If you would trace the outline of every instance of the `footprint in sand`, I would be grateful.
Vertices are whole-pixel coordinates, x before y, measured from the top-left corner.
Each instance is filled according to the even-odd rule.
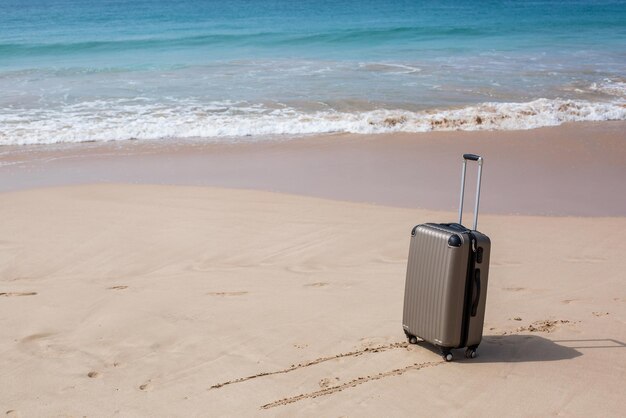
[[[518,292],[519,291],[525,290],[525,288],[523,287],[506,287],[501,289],[504,289],[502,290]]]
[[[599,317],[609,315],[609,312],[592,312],[593,315],[597,317]]]
[[[22,339],[20,342],[25,343],[27,343],[35,341],[52,336],[55,333],[39,333],[37,334],[33,334]]]
[[[239,296],[244,295],[250,293],[247,291],[236,291],[234,292],[210,292],[206,294],[209,294],[207,295],[224,297],[229,296]]]
[[[101,377],[101,374],[99,372],[95,371],[91,371],[86,375],[90,378],[97,378]]]
[[[0,292],[0,296],[8,297],[21,296],[32,296],[37,295],[37,292],[2,292],[1,294]]]
[[[149,380],[143,384],[139,386],[139,389],[143,391],[149,391],[152,389],[153,385],[151,384],[151,380]]]
[[[128,288],[128,286],[124,285],[119,285],[110,287],[106,288],[109,290],[124,290]]]
[[[313,283],[309,283],[304,285],[306,287],[324,287],[329,285],[329,283],[325,282],[317,282]]]
[[[13,418],[18,418],[21,416],[18,412],[17,410],[7,410],[5,414],[7,416]]]

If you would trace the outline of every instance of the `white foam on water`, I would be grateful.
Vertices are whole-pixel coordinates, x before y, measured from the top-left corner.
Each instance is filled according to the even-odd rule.
[[[487,103],[455,109],[414,111],[381,109],[355,112],[322,111],[306,112],[288,106],[270,107],[260,104],[227,101],[204,104],[189,101],[164,104],[152,104],[139,101],[109,101],[103,100],[67,105],[57,109],[26,109],[4,108],[0,114],[0,145],[69,143],[73,142],[173,138],[210,138],[216,140],[231,141],[235,138],[334,133],[338,132],[368,134],[403,132],[502,130],[520,130],[559,125],[566,122],[591,121],[626,120],[626,101],[602,102],[540,99],[524,103]]]
[[[418,67],[410,65],[397,63],[379,62],[373,62],[371,63],[363,63],[359,64],[359,67],[366,70],[374,72],[380,72],[392,74],[410,74],[422,72],[422,69]]]
[[[626,98],[626,81],[619,81],[607,79],[600,83],[592,83],[589,89],[595,91],[607,94],[613,96],[621,97],[622,98]]]

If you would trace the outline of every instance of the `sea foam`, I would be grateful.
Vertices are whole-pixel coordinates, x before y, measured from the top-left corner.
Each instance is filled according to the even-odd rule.
[[[559,125],[566,122],[626,120],[626,101],[621,98],[613,102],[599,102],[540,99],[523,103],[488,103],[460,108],[417,111],[381,109],[354,112],[324,111],[305,111],[290,107],[272,107],[244,102],[216,102],[205,104],[189,102],[162,104],[151,104],[136,100],[130,102],[122,100],[111,101],[101,100],[64,106],[54,109],[5,109],[0,116],[0,145],[44,144],[138,139],[191,138],[231,142],[243,137],[264,138],[277,136],[337,133],[375,134],[401,132],[504,130],[520,130]]]

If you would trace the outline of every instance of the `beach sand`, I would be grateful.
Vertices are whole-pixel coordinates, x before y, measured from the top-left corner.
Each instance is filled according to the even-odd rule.
[[[623,187],[626,174],[626,121],[598,123],[576,123],[524,131],[436,132],[413,134],[363,135],[342,134],[277,141],[241,139],[237,144],[213,143],[189,140],[129,141],[41,146],[3,147],[0,151],[0,192],[29,188],[100,183],[131,183],[185,185],[253,189],[385,205],[454,211],[458,206],[460,155],[469,152],[480,153],[487,160],[481,208],[484,213],[545,215],[606,216],[626,216],[626,194]],[[469,176],[468,188],[472,189],[474,176]]]
[[[626,158],[623,123],[572,125],[535,131],[365,137],[335,136],[265,144],[218,145],[92,144],[70,147],[6,150],[2,157],[0,284],[0,413],[9,416],[453,416],[622,416],[626,389],[626,285],[623,264],[626,223],[623,187]],[[477,359],[465,360],[460,350],[449,364],[429,345],[407,345],[400,325],[410,229],[417,223],[455,221],[461,151],[485,154],[485,185],[479,229],[490,236],[493,244],[484,337]],[[407,175],[401,184],[385,187],[386,181]],[[213,175],[196,185],[195,174]],[[521,198],[532,200],[517,211]]]

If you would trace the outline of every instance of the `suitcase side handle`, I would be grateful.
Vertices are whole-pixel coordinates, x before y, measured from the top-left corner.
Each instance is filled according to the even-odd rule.
[[[484,161],[483,157],[473,154],[463,154],[463,161],[461,183],[461,189],[459,211],[459,224],[462,224],[463,206],[464,201],[465,183],[466,171],[467,165],[467,161],[475,161],[478,163],[477,186],[475,202],[474,214],[474,218],[472,230],[477,230],[478,215],[479,203],[481,184],[482,166]]]
[[[476,269],[474,275],[474,295],[472,304],[471,309],[471,316],[473,317],[477,315],[477,310],[479,302],[480,302],[481,290],[480,269]]]

